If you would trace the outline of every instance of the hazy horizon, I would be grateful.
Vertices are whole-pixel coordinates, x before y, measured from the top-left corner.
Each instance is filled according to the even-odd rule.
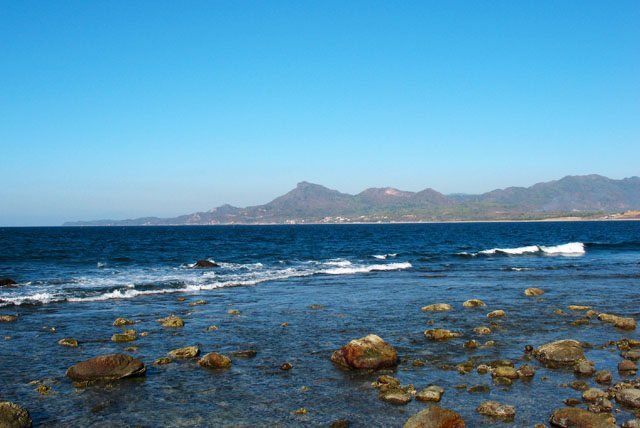
[[[262,204],[292,189],[298,181],[309,181],[353,195],[369,187],[393,187],[414,192],[430,187],[444,193],[479,193],[510,186],[526,186],[571,175],[599,174],[616,179],[638,175],[637,160],[640,156],[640,58],[637,48],[640,37],[640,3],[633,1],[610,3],[592,1],[464,2],[327,2],[302,4],[290,1],[225,3],[151,1],[95,3],[72,1],[61,4],[6,2],[0,7],[0,38],[4,59],[0,74],[0,163],[4,175],[0,193],[0,226],[53,225],[80,219],[166,217],[206,210],[226,203],[241,207]]]

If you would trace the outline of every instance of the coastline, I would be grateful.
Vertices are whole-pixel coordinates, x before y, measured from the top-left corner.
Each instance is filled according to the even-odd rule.
[[[640,217],[636,218],[593,218],[571,217],[552,217],[554,218],[534,219],[527,219],[517,220],[513,219],[459,220],[406,221],[368,222],[303,222],[289,223],[285,222],[263,223],[254,222],[250,223],[227,223],[205,224],[156,224],[124,225],[115,224],[101,225],[71,225],[35,226],[0,226],[3,227],[58,227],[71,228],[100,227],[171,227],[220,226],[293,226],[316,225],[391,225],[406,224],[410,225],[415,224],[458,224],[506,223],[525,223],[580,222],[609,222],[640,221]]]

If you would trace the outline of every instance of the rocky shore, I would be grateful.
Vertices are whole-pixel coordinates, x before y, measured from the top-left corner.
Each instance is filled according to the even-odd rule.
[[[546,414],[540,414],[535,427],[640,427],[640,381],[637,377],[637,365],[640,358],[640,339],[624,338],[595,344],[572,339],[568,329],[565,338],[545,343],[531,343],[521,347],[518,358],[498,358],[487,360],[473,356],[475,350],[494,349],[509,331],[506,325],[512,311],[492,307],[479,299],[468,299],[459,306],[444,302],[433,302],[407,310],[423,311],[426,328],[423,335],[424,345],[431,343],[436,351],[440,347],[456,348],[460,357],[467,355],[467,359],[454,365],[435,365],[431,362],[403,355],[403,351],[374,332],[363,337],[345,338],[344,346],[325,356],[322,364],[334,366],[333,370],[375,378],[370,385],[371,394],[376,394],[382,406],[405,406],[413,401],[423,403],[424,409],[397,423],[407,428],[456,427],[470,426],[460,414],[462,409],[449,405],[447,397],[454,392],[462,390],[471,395],[488,395],[493,390],[507,391],[512,400],[484,399],[474,410],[482,417],[485,424],[512,423],[520,410],[518,396],[524,388],[529,389],[533,379],[540,377],[546,381],[557,373],[571,373],[575,381],[557,386],[557,407]],[[108,324],[94,327],[96,334],[123,344],[125,353],[97,355],[68,367],[66,376],[76,390],[112,388],[113,382],[125,382],[129,379],[154,375],[148,373],[147,366],[168,367],[179,361],[194,361],[196,365],[180,365],[179,370],[207,370],[213,374],[231,369],[235,359],[255,359],[261,349],[236,350],[227,356],[213,346],[203,350],[197,344],[175,349],[146,361],[132,356],[144,342],[150,332],[135,330],[137,320],[121,315]],[[596,308],[568,303],[564,308],[557,308],[554,312],[563,323],[577,328],[597,322],[617,333],[635,333],[636,321],[632,317],[600,312]],[[435,384],[405,384],[402,380],[408,370],[445,370],[460,378],[460,384],[446,387]],[[18,402],[0,402],[0,427],[30,427],[32,422],[29,412]],[[179,315],[170,314],[156,321],[160,328],[151,335],[172,335],[176,331],[188,330],[190,322]],[[618,353],[617,371],[602,369],[591,354],[604,350]],[[528,288],[521,291],[520,305],[543,305],[544,289]],[[466,329],[457,329],[455,319],[471,314],[484,318],[486,324]],[[38,393],[45,397],[54,394],[57,387],[44,381],[33,381]],[[57,340],[60,346],[71,350],[83,347],[83,341],[72,337]],[[472,372],[488,380],[483,384],[467,385],[463,378]],[[283,359],[272,367],[278,371],[298,370],[295,365]],[[292,415],[303,418],[313,426],[307,407],[292,409]],[[207,305],[204,299],[192,301],[180,297],[177,304],[192,307]],[[21,323],[20,317],[1,313],[0,320],[6,323]],[[350,419],[340,419],[333,422],[332,427],[350,426]],[[307,309],[312,312],[321,312],[327,308],[323,305],[312,304]],[[226,315],[232,319],[241,316],[242,312],[231,308]],[[287,331],[289,323],[283,322],[273,328]],[[210,334],[218,330],[209,327],[205,330]],[[581,398],[575,398],[571,391],[579,392]],[[194,313],[186,311],[187,317]]]

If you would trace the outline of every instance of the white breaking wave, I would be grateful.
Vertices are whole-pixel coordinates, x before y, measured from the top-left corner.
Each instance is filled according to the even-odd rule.
[[[545,255],[556,256],[577,256],[585,254],[584,244],[580,242],[573,242],[554,246],[541,246],[535,245],[512,248],[496,248],[484,250],[474,253],[462,252],[457,254],[467,256],[490,255],[502,254],[509,255],[519,255],[540,253]]]
[[[401,263],[380,264],[370,265],[362,265],[350,267],[341,267],[330,269],[326,269],[317,273],[323,273],[333,275],[343,275],[350,274],[365,273],[377,271],[382,271],[401,270],[408,269],[412,267],[411,263],[407,262],[403,262]]]
[[[374,255],[371,257],[381,260],[385,260],[388,258],[396,257],[397,255],[397,253],[390,253],[388,254],[378,255]]]
[[[109,276],[81,277],[72,278],[63,283],[33,286],[30,290],[22,288],[0,296],[0,306],[60,302],[80,302],[103,301],[113,299],[128,299],[143,295],[190,292],[237,286],[252,286],[260,283],[314,275],[346,275],[379,271],[403,270],[413,267],[409,262],[371,265],[353,263],[344,259],[333,259],[329,261],[308,263],[295,267],[268,269],[261,263],[246,264],[220,263],[220,268],[213,270],[195,271],[191,269],[159,269],[105,272]],[[29,290],[32,294],[18,294]]]
[[[335,260],[330,260],[322,263],[322,265],[333,266],[342,267],[351,266],[352,262],[342,259],[333,259]]]
[[[557,254],[562,255],[577,255],[584,254],[585,252],[584,244],[579,242],[570,243],[554,246],[548,246],[550,247],[541,246],[540,249],[543,253],[551,255]]]

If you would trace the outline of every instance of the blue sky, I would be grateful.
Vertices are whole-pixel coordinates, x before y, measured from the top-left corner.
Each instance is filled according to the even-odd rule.
[[[391,186],[411,191],[431,187],[444,192],[477,193],[511,185],[527,185],[572,174],[597,173],[617,178],[640,174],[640,3],[636,1],[350,1],[108,1],[0,1],[0,171],[0,225],[55,225],[67,220],[184,214],[228,203],[241,206],[264,203],[306,180],[354,194],[368,187]]]

